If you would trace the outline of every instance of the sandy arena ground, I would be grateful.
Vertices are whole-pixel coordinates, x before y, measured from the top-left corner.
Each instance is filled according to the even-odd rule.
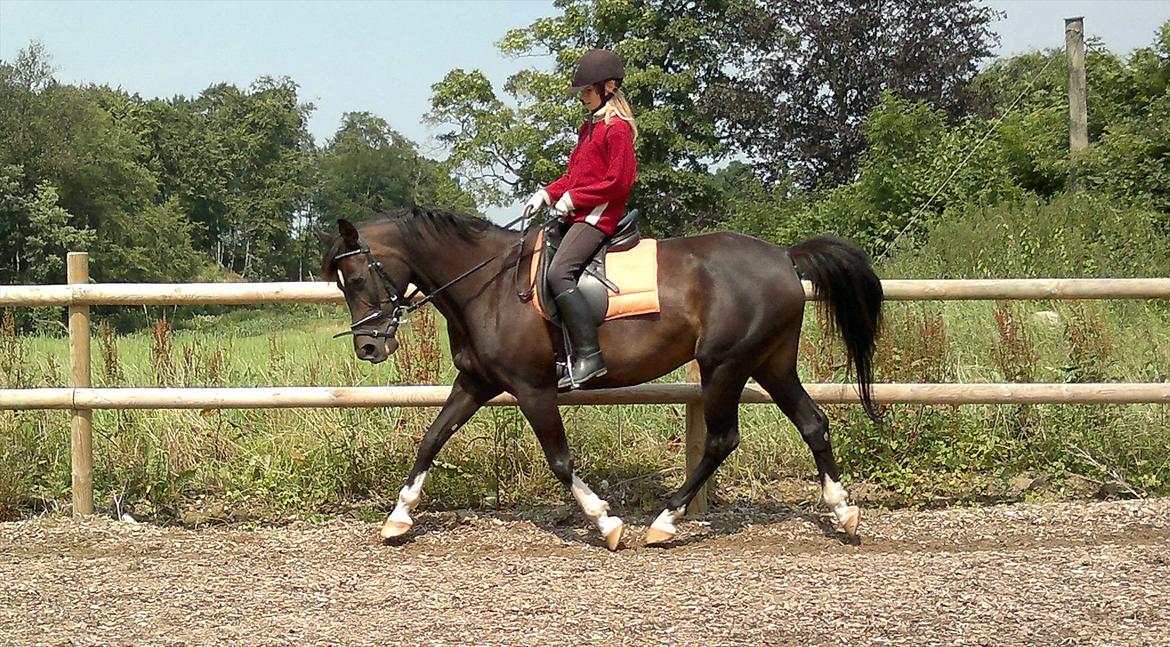
[[[623,550],[610,554],[572,506],[515,513],[422,512],[410,541],[400,545],[380,544],[377,524],[343,521],[252,530],[228,526],[191,529],[126,524],[97,518],[76,524],[62,517],[0,524],[0,643],[7,645],[157,645],[206,644],[286,645],[820,645],[825,644],[994,645],[1170,645],[1170,499],[1097,503],[1060,503],[919,511],[865,512],[861,546],[845,544],[820,511],[801,507],[721,511],[706,522],[684,521],[677,542],[666,549],[640,546],[646,520],[629,518]]]

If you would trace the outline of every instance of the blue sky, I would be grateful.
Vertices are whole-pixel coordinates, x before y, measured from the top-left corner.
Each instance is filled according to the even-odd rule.
[[[213,83],[228,82],[245,87],[261,75],[288,76],[300,85],[302,98],[317,105],[308,125],[320,144],[335,131],[345,111],[369,111],[386,118],[395,129],[417,142],[427,156],[444,157],[421,118],[429,108],[430,87],[453,68],[480,69],[498,86],[512,73],[526,66],[551,64],[547,59],[507,59],[493,45],[509,28],[526,26],[536,18],[559,13],[548,0],[468,0],[352,2],[137,1],[133,2],[0,0],[0,58],[10,60],[33,39],[39,39],[50,53],[58,81],[70,83],[102,82],[145,97],[194,96]],[[994,25],[1003,40],[998,54],[1009,55],[1037,48],[1063,46],[1065,17],[1084,15],[1088,35],[1102,37],[1109,48],[1121,54],[1152,43],[1156,27],[1170,17],[1170,0],[990,0],[986,3],[1009,14]],[[487,210],[492,219],[505,219],[515,208]]]

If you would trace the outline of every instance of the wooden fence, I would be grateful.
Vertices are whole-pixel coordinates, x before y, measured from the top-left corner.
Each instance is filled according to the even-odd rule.
[[[446,386],[208,388],[91,388],[89,307],[95,305],[189,305],[206,304],[345,303],[333,283],[143,284],[89,284],[87,253],[70,253],[67,259],[68,285],[0,287],[0,306],[66,306],[69,316],[70,387],[66,388],[0,389],[0,409],[67,409],[72,411],[71,442],[73,513],[93,514],[92,410],[99,409],[196,409],[322,407],[441,407],[451,389]],[[873,398],[879,403],[935,404],[1170,403],[1170,383],[1103,383],[1089,384],[1006,383],[1000,384],[875,384]],[[1170,278],[1142,279],[897,280],[882,281],[886,300],[1170,299]],[[559,402],[566,405],[681,403],[686,405],[686,464],[689,473],[701,455],[705,434],[697,374],[693,362],[687,372],[687,384],[653,384],[561,394]],[[859,402],[856,387],[844,384],[806,384],[811,398],[829,404]],[[747,385],[740,400],[745,403],[770,403],[770,397],[757,385]],[[514,397],[505,394],[490,401],[489,406],[514,406]],[[698,513],[706,509],[706,492],[701,492],[690,508]],[[812,286],[805,282],[806,298],[812,299]]]

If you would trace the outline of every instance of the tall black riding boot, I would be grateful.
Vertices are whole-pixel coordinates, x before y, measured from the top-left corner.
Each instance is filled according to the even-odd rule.
[[[557,307],[563,322],[563,327],[571,341],[573,357],[571,363],[571,383],[569,375],[564,376],[558,384],[560,388],[576,388],[581,384],[592,378],[604,375],[607,369],[599,347],[596,328],[589,319],[588,305],[583,295],[574,287],[555,296]]]

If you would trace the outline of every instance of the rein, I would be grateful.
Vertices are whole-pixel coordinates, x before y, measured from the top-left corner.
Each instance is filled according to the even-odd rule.
[[[517,243],[488,258],[431,292],[415,303],[410,303],[421,290],[417,285],[407,296],[386,273],[381,262],[374,259],[364,238],[359,237],[359,245],[357,249],[337,254],[333,260],[337,261],[347,257],[362,254],[366,256],[367,266],[380,281],[388,298],[378,300],[376,311],[356,321],[351,322],[350,329],[333,335],[335,339],[344,336],[369,336],[376,339],[380,337],[393,339],[399,325],[410,322],[406,317],[431,302],[439,294],[524,243],[526,233],[522,232]],[[502,227],[507,230],[513,225],[527,219],[531,214],[527,209],[523,215]],[[388,323],[381,329],[361,327],[386,318]],[[387,311],[381,307],[387,304],[392,304],[392,308]]]

